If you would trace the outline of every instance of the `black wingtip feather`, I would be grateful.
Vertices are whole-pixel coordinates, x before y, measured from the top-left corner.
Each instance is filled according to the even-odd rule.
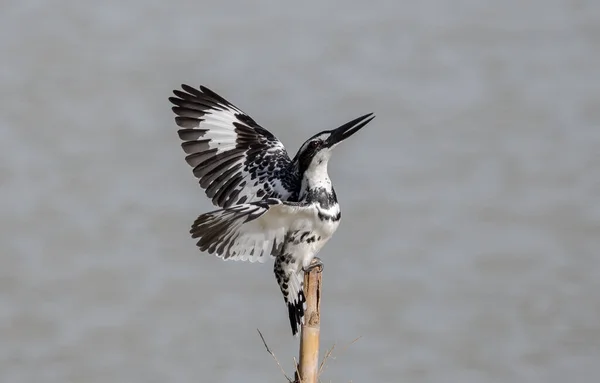
[[[177,125],[183,128],[187,128],[192,129],[198,128],[201,121],[202,120],[196,119],[198,118],[180,117],[175,117],[175,121]]]
[[[186,84],[181,84],[181,88],[188,93],[197,97],[201,97],[202,96],[202,92],[195,88]]]
[[[206,95],[214,98],[225,103],[226,105],[230,103],[210,89],[202,85],[200,85],[200,91]]]

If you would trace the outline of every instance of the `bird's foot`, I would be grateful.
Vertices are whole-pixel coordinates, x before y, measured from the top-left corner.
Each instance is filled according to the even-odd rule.
[[[311,262],[311,264],[306,267],[302,268],[305,273],[308,273],[315,269],[315,268],[319,268],[319,272],[322,272],[324,268],[324,265],[320,259],[321,258],[315,257]]]

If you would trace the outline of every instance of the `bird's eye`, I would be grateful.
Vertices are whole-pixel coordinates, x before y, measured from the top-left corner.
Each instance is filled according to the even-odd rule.
[[[315,148],[318,146],[318,141],[313,141],[310,143],[310,147],[314,149]]]

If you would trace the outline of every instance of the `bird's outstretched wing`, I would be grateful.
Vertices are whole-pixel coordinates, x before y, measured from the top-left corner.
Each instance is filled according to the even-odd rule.
[[[282,143],[271,133],[256,123],[253,119],[231,103],[207,88],[202,86],[198,89],[182,84],[182,90],[174,90],[175,97],[168,98],[175,105],[172,109],[177,116],[174,121],[181,128],[178,132],[187,161],[208,196],[216,206],[224,207],[271,198],[289,199],[295,193],[298,176],[289,168],[291,161]]]
[[[270,256],[277,256],[281,250],[286,236],[292,230],[303,228],[310,230],[318,213],[317,209],[313,206],[295,202],[285,202],[274,198],[270,198],[256,202],[240,204],[200,215],[194,222],[190,231],[192,237],[198,239],[197,246],[202,250],[226,260],[247,260],[251,262],[263,262]]]

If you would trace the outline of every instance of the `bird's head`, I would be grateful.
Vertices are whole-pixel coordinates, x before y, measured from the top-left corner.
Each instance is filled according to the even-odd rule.
[[[294,160],[298,164],[301,175],[310,168],[316,168],[327,164],[333,148],[346,139],[355,133],[371,121],[375,117],[371,112],[353,120],[333,130],[325,131],[318,133],[307,140],[300,148]]]

